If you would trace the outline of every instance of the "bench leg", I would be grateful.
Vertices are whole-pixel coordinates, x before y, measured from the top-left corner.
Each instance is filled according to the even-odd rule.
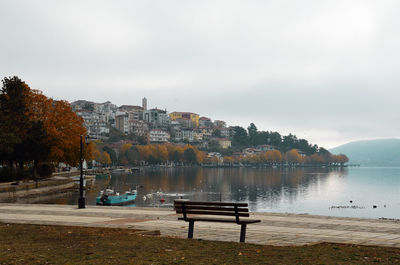
[[[194,221],[189,221],[189,227],[188,234],[188,238],[191,238],[189,239],[193,238],[194,223]]]
[[[245,242],[246,230],[246,224],[241,224],[241,229],[240,238],[240,242]]]

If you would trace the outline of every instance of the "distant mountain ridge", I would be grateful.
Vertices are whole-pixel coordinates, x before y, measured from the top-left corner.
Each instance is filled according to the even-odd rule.
[[[349,164],[359,164],[363,166],[400,166],[400,139],[382,139],[378,140],[372,140],[358,141],[352,142],[330,149],[329,151],[334,154],[340,154],[338,153],[346,154],[349,159]]]

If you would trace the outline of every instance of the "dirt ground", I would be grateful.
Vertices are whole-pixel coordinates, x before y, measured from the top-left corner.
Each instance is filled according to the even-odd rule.
[[[325,243],[298,247],[283,247],[210,241],[172,238],[144,235],[139,231],[124,229],[96,228],[56,226],[26,225],[0,223],[0,264],[139,264],[400,264],[400,248],[393,248]]]

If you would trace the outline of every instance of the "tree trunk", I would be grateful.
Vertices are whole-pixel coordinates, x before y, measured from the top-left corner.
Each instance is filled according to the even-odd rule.
[[[33,180],[37,182],[38,178],[38,175],[37,170],[39,162],[36,160],[34,160],[34,163],[32,173]]]

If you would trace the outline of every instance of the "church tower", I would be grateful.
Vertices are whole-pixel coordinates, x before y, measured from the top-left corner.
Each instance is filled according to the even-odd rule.
[[[143,110],[147,110],[147,100],[145,96],[142,100],[142,104]]]

